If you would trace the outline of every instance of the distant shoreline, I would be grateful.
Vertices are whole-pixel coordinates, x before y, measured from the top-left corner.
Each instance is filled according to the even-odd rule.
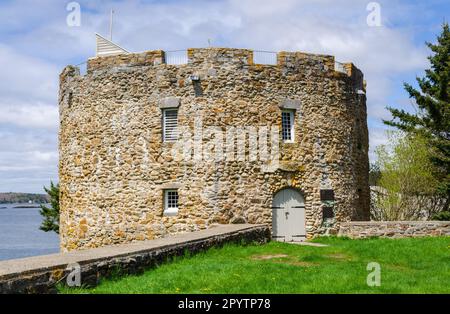
[[[11,192],[4,193],[0,192],[0,206],[7,206],[10,204],[15,204],[19,205],[24,204],[32,206],[37,204],[48,203],[50,199],[48,195],[46,194],[21,193],[17,193]]]
[[[47,203],[30,203],[1,203],[0,205],[0,209],[26,209],[41,208],[41,205],[50,205]]]
[[[34,204],[36,205],[19,205],[11,207],[13,208],[19,208],[17,209],[24,208],[40,208],[40,205],[38,204]]]

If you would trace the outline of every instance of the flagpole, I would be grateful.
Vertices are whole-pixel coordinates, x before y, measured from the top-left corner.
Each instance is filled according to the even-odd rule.
[[[111,9],[110,20],[110,41],[112,41],[113,23],[113,17],[114,11],[115,10]]]

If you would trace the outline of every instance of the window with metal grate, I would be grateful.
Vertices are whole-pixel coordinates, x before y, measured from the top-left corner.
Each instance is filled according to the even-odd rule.
[[[178,190],[165,190],[164,193],[164,214],[166,215],[177,214],[178,212]]]
[[[178,109],[164,109],[163,112],[163,141],[166,142],[172,142],[177,140],[178,138]]]
[[[283,110],[282,113],[282,140],[286,142],[293,142],[294,140],[294,110]]]

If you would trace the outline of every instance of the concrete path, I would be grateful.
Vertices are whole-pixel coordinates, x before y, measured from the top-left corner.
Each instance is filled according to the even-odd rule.
[[[40,292],[45,293],[64,276],[68,274],[67,265],[77,263],[81,266],[82,274],[94,284],[98,281],[100,276],[107,275],[111,269],[118,266],[123,270],[140,271],[150,266],[159,264],[172,256],[183,255],[186,250],[193,253],[205,250],[216,245],[222,245],[226,243],[243,241],[264,243],[270,240],[270,231],[268,225],[232,224],[215,226],[205,230],[185,233],[158,239],[83,250],[11,260],[0,261],[0,293],[9,293],[13,292],[26,293]]]
[[[329,245],[318,243],[313,242],[309,242],[303,241],[305,242],[286,242],[289,243],[297,245],[305,246],[320,247],[328,247]]]
[[[231,224],[227,225],[221,225],[205,230],[194,232],[189,232],[163,238],[125,244],[105,246],[100,248],[88,249],[63,253],[51,254],[11,260],[0,261],[0,279],[6,275],[10,275],[14,273],[20,273],[35,269],[44,267],[49,268],[56,266],[65,265],[72,263],[89,262],[113,256],[116,257],[127,255],[156,248],[163,248],[172,245],[200,240],[219,235],[240,231],[254,227],[256,225],[240,224]]]

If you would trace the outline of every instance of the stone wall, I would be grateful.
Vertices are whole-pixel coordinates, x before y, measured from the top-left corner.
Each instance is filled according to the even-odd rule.
[[[323,232],[321,189],[333,189],[335,196],[334,213],[336,222],[368,219],[369,207],[368,164],[368,139],[365,96],[362,74],[353,64],[345,64],[347,73],[334,71],[334,57],[293,52],[279,52],[276,65],[253,64],[253,51],[244,49],[207,48],[188,50],[189,64],[169,65],[164,63],[164,52],[158,51],[89,59],[87,75],[81,77],[77,68],[66,67],[60,77],[60,157],[61,247],[63,251],[161,237],[168,234],[205,229],[217,224],[236,223],[272,223],[272,200],[274,193],[285,187],[294,187],[304,193],[307,237]],[[177,103],[179,126],[194,130],[197,118],[201,117],[202,129],[210,127],[224,131],[229,127],[281,127],[281,109],[285,106],[295,106],[295,143],[280,143],[280,158],[278,167],[267,170],[259,160],[250,160],[248,144],[245,161],[176,160],[171,152],[175,144],[162,142],[161,109],[168,103]],[[163,216],[163,189],[178,187],[180,208],[177,216]],[[202,146],[206,147],[213,138],[204,135]]]
[[[349,222],[341,223],[338,235],[353,238],[382,237],[396,238],[407,237],[436,236],[450,236],[450,221],[399,221],[385,222],[371,221],[369,222]]]
[[[227,243],[247,244],[254,243],[262,244],[270,241],[270,231],[267,225],[227,225],[189,234],[185,236],[171,237],[151,241],[85,250],[13,260],[0,261],[0,294],[13,293],[57,293],[56,286],[58,282],[64,285],[65,279],[72,270],[68,266],[79,265],[81,285],[86,286],[94,286],[98,284],[100,279],[114,275],[137,274],[166,262],[177,256],[183,256],[187,250],[191,254],[195,254],[213,247],[221,246]]]

